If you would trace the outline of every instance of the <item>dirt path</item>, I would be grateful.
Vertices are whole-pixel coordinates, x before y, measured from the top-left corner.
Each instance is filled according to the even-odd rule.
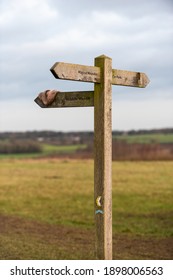
[[[72,256],[75,256],[77,251],[85,252],[81,255],[81,259],[90,259],[94,258],[93,252],[94,244],[94,231],[92,230],[81,229],[72,227],[52,225],[41,223],[42,222],[29,221],[25,219],[11,216],[0,215],[0,259],[3,259],[1,252],[1,248],[3,248],[3,242],[1,237],[8,236],[11,243],[14,243],[13,236],[14,236],[21,240],[25,236],[29,237],[29,240],[39,240],[41,244],[45,244],[49,247],[60,248],[66,251],[67,254],[69,254],[69,259],[72,259]],[[173,259],[173,237],[158,238],[150,237],[145,237],[123,234],[113,234],[113,255],[114,259]],[[12,253],[6,251],[5,259],[13,259]],[[30,257],[32,260],[32,255]]]

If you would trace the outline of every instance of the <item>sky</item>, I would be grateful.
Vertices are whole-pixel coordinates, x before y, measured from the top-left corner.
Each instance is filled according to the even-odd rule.
[[[135,0],[53,0],[0,0],[0,132],[9,131],[53,130],[58,131],[85,131],[94,129],[94,108],[76,108],[42,109],[33,101],[40,92],[49,89],[56,89],[62,91],[93,90],[94,84],[56,79],[49,70],[55,62],[63,62],[94,66],[94,58],[103,54],[112,58],[112,65],[114,69],[127,70],[146,73],[150,80],[149,85],[145,88],[138,88],[119,86],[112,86],[112,122],[113,130],[121,130],[167,128],[173,128],[173,5],[173,0],[147,0],[143,1]]]

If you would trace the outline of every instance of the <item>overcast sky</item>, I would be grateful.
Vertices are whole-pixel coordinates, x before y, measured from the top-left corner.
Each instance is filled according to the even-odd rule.
[[[104,54],[112,58],[113,68],[147,73],[151,83],[144,89],[113,86],[113,130],[119,130],[161,128],[173,127],[173,0],[167,0],[86,0],[0,0],[0,131],[49,130],[64,131],[93,130],[94,117],[93,108],[42,109],[35,104],[34,100],[38,93],[47,89],[56,89],[64,91],[83,90],[93,90],[93,84],[59,80],[55,79],[49,70],[52,65],[58,61],[88,65],[94,65],[94,57]]]

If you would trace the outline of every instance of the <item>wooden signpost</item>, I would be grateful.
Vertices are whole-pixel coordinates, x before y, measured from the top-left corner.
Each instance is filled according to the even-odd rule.
[[[48,90],[40,94],[35,100],[40,107],[47,108],[72,107],[79,107],[94,106],[94,210],[96,230],[96,258],[111,260],[112,258],[112,85],[118,85],[145,88],[149,82],[148,77],[143,73],[112,69],[112,59],[103,55],[95,58],[95,66],[89,66],[59,62],[54,64],[50,70],[57,79],[70,80],[94,83],[94,91],[74,92],[60,92],[53,90]]]

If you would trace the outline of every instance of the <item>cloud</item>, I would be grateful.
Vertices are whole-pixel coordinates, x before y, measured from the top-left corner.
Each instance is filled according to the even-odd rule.
[[[12,29],[16,27],[21,27],[22,29],[22,24],[30,25],[29,24],[33,25],[38,23],[42,23],[47,22],[56,16],[57,16],[57,12],[48,5],[47,1],[35,0],[26,1],[26,0],[22,1],[18,0],[9,0],[5,1],[2,1],[1,6],[1,13],[2,15],[0,21],[0,26],[1,26]]]
[[[57,61],[90,65],[93,65],[95,57],[102,54],[112,57],[113,63],[113,68],[135,71],[145,72],[149,77],[151,82],[145,90],[141,90],[139,95],[139,89],[119,87],[113,87],[113,99],[125,102],[133,100],[149,101],[155,98],[173,101],[173,82],[172,78],[173,64],[173,53],[172,49],[173,39],[173,6],[172,1],[167,0],[139,1],[135,0],[129,1],[110,0],[82,1],[73,0],[69,1],[65,0],[61,1],[49,0],[7,0],[1,0],[0,7],[0,30],[1,34],[0,57],[0,73],[1,77],[0,88],[0,101],[10,100],[15,102],[16,98],[20,104],[20,99],[33,100],[38,92],[48,88],[60,88],[60,90],[78,90],[92,89],[93,85],[90,84],[56,80],[48,69]]]
[[[62,14],[68,18],[71,17],[75,18],[80,15],[83,14],[88,14],[92,11],[101,11],[105,12],[115,10],[118,14],[127,16],[128,17],[132,19],[137,18],[142,18],[140,17],[146,14],[148,15],[151,14],[155,14],[160,10],[164,12],[170,12],[173,8],[172,0],[164,0],[144,1],[142,2],[138,0],[125,1],[119,0],[99,0],[91,1],[93,0],[83,1],[73,0],[71,1],[67,0],[59,1],[53,0],[49,0],[50,5],[54,7],[54,9],[58,9]]]

